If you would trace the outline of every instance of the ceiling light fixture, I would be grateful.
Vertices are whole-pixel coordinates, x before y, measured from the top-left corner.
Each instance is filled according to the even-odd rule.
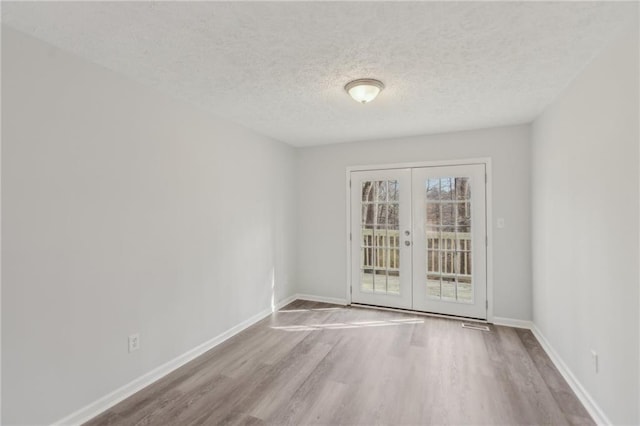
[[[375,99],[385,86],[381,81],[373,79],[357,79],[346,84],[345,89],[354,100],[360,103],[367,103]]]

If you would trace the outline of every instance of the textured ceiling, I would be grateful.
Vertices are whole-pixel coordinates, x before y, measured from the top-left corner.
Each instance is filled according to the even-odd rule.
[[[189,100],[219,115],[274,138],[299,146],[413,135],[523,123],[533,120],[565,87],[590,59],[626,26],[637,12],[636,3],[592,2],[535,3],[531,2],[392,2],[256,2],[122,2],[16,3],[2,2],[3,23],[177,97]],[[365,77],[381,79],[387,87],[375,102],[365,105],[356,104],[342,89],[349,80]]]

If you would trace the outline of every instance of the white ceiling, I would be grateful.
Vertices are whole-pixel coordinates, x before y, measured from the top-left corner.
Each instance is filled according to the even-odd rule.
[[[348,2],[215,2],[130,2],[2,3],[3,23],[179,98],[187,99],[219,115],[274,138],[299,146],[384,138],[525,123],[535,118],[567,85],[589,60],[626,26],[638,9],[635,3],[593,2],[559,2],[553,3],[505,2]],[[381,79],[387,87],[375,102],[363,106],[350,99],[342,88],[349,80],[366,77]]]

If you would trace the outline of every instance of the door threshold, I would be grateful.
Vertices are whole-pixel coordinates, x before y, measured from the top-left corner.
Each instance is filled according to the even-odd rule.
[[[459,320],[484,324],[490,324],[487,320],[477,318],[433,313],[409,309],[399,308],[386,307],[382,306],[365,304],[357,303],[352,303],[348,306],[351,306],[361,308],[367,308],[388,311],[403,313],[407,313],[438,318],[457,320]]]

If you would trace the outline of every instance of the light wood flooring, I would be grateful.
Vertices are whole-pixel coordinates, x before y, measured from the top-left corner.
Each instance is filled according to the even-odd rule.
[[[252,424],[295,425],[318,424],[399,425],[403,424],[426,425],[500,424],[593,425],[593,421],[555,368],[530,331],[490,325],[490,332],[461,328],[461,321],[394,312],[302,301],[296,301],[237,335],[90,421],[87,425],[185,425]]]

